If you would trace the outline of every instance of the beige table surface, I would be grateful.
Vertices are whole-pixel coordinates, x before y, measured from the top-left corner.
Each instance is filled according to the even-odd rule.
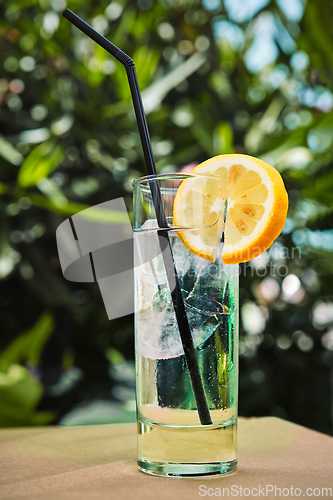
[[[323,488],[333,488],[333,439],[328,436],[276,418],[239,418],[239,465],[235,471],[225,476],[189,479],[152,477],[139,471],[136,462],[136,424],[127,424],[65,428],[51,427],[11,429],[0,429],[0,499],[91,500],[115,499],[123,500],[162,499],[183,500],[223,496],[227,497],[227,487],[229,491],[229,498],[279,498],[279,490],[269,491],[271,487],[281,488],[281,497],[310,496],[320,498],[331,497]],[[260,487],[265,489],[252,489]]]

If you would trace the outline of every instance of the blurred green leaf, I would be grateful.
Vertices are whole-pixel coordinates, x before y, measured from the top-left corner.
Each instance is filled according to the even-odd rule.
[[[330,48],[332,45],[332,8],[329,16],[323,19],[323,17],[320,5],[315,2],[308,2],[307,8],[305,12],[305,22],[307,26],[309,31],[309,35],[314,42],[315,47],[318,51],[320,53],[325,56],[331,67],[332,67],[333,63],[333,54]],[[323,29],[323,22],[329,22],[330,30]]]
[[[333,181],[333,171],[329,171],[322,174],[315,179],[311,180],[308,186],[304,188],[304,195],[308,197],[316,200],[320,200],[321,203],[325,204],[332,209],[332,203]]]
[[[39,207],[44,208],[52,212],[70,216],[76,214],[85,210],[90,209],[89,212],[86,212],[85,217],[90,220],[95,220],[101,222],[123,223],[128,221],[128,216],[132,221],[133,215],[132,211],[127,213],[110,210],[102,210],[97,207],[93,207],[83,204],[69,201],[64,205],[58,205],[52,200],[36,194],[29,194],[29,198],[32,204]]]
[[[121,353],[121,352],[114,348],[108,348],[105,353],[105,354],[107,358],[112,364],[116,364],[124,362],[125,360],[124,356]]]
[[[52,181],[46,178],[42,178],[37,185],[40,190],[46,197],[50,199],[53,204],[59,207],[63,207],[68,204],[68,200],[64,195],[59,187]]]
[[[214,129],[214,123],[212,117],[204,106],[200,106],[197,104],[191,107],[194,117],[193,123],[191,126],[192,132],[194,137],[208,156],[208,158],[212,156],[212,151],[214,151],[213,133]]]
[[[160,56],[158,51],[157,51],[145,45],[137,48],[133,55],[133,59],[135,63],[138,79],[140,85],[140,89],[143,90],[145,89],[151,80],[152,76],[153,76],[159,61]]]
[[[0,355],[0,371],[5,372],[11,364],[28,363],[34,366],[38,366],[40,356],[42,349],[53,330],[54,326],[54,322],[52,314],[48,312],[44,312],[40,317],[33,327],[28,331],[23,333],[10,343],[4,351]]]
[[[251,154],[257,154],[262,149],[265,136],[270,135],[273,131],[277,120],[282,110],[284,105],[284,101],[279,97],[275,97],[271,102],[262,117],[258,120],[254,120],[251,127],[247,133],[245,137],[245,145],[248,150]]]
[[[84,204],[75,202],[68,201],[65,206],[60,206],[50,199],[47,199],[46,197],[36,194],[29,194],[29,198],[32,204],[38,207],[43,208],[51,212],[57,213],[65,215],[72,215],[88,208],[90,208],[89,205]]]
[[[17,166],[21,164],[23,160],[23,156],[13,147],[11,143],[10,143],[2,137],[0,137],[0,155],[5,159],[11,163]]]
[[[52,141],[47,141],[34,148],[25,159],[21,166],[18,176],[18,186],[25,188],[34,186],[42,179],[48,177],[49,174],[60,165],[64,157],[64,151],[61,145],[57,145]]]
[[[74,367],[75,358],[74,357],[74,353],[72,350],[68,349],[67,349],[64,354],[63,356],[62,365],[64,370],[69,370]]]
[[[13,404],[17,404],[30,410],[36,405],[42,394],[42,387],[36,378],[32,376],[26,368],[17,363],[13,363],[8,366],[7,371],[0,373],[0,391],[3,399],[5,397],[7,403]]]
[[[54,327],[54,322],[53,317],[50,313],[45,312],[30,330],[21,334],[13,341],[9,345],[0,355],[0,426],[5,427],[9,426],[38,425],[44,425],[54,420],[54,412],[36,412],[35,408],[39,401],[43,393],[43,384],[21,364],[26,363],[32,367],[37,367],[40,359],[41,352]]]
[[[0,194],[2,194],[6,193],[8,189],[6,185],[7,184],[1,183],[0,184]]]
[[[169,92],[183,82],[194,73],[207,61],[203,54],[196,52],[192,56],[164,75],[162,78],[155,82],[143,91],[142,96],[146,113],[148,114],[160,105],[162,101]]]
[[[44,425],[51,422],[55,417],[54,412],[47,411],[43,412],[36,412],[34,409],[38,403],[43,393],[43,387],[40,381],[35,377],[24,367],[15,363],[10,365],[5,373],[0,373],[0,398],[1,402],[0,409],[0,427],[7,427],[33,425]]]
[[[288,137],[283,141],[279,141],[279,145],[275,148],[267,151],[257,156],[261,159],[272,165],[282,171],[286,168],[294,167],[291,163],[292,159],[292,156],[288,157],[288,152],[295,150],[299,152],[301,147],[303,151],[303,154],[305,149],[307,151],[306,155],[309,162],[312,157],[311,152],[305,148],[301,146],[305,141],[306,132],[302,129],[298,129],[289,134]],[[300,165],[301,169],[304,165]]]
[[[213,134],[214,154],[218,155],[223,154],[228,154],[234,152],[233,145],[233,132],[231,127],[228,122],[220,122],[216,127]]]
[[[118,26],[115,31],[113,35],[111,40],[115,45],[121,47],[124,51],[124,45],[127,41],[128,37],[136,23],[136,8],[129,3],[123,11]]]
[[[30,7],[39,3],[38,0],[17,0],[14,2],[10,2],[6,13],[8,15],[13,14],[19,10],[24,9],[22,8]]]

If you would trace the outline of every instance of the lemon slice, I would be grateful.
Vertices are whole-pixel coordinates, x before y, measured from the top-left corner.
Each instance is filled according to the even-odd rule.
[[[179,237],[191,252],[209,261],[215,261],[218,246],[224,231],[223,261],[228,264],[244,262],[256,257],[268,249],[280,233],[285,223],[288,206],[288,198],[283,181],[278,171],[266,163],[256,158],[244,155],[218,155],[197,166],[191,173],[202,175],[186,179],[181,183],[175,198],[173,216],[175,225],[180,227],[195,228],[177,232]]]

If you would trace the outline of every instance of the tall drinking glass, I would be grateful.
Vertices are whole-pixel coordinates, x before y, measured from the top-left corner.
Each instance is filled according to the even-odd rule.
[[[205,218],[195,217],[199,221],[196,227],[176,227],[173,222],[173,207],[177,191],[186,179],[195,180],[196,174],[162,174],[155,176],[147,176],[134,181],[135,314],[136,391],[138,428],[138,465],[142,471],[152,474],[166,476],[195,476],[219,474],[229,472],[235,468],[237,463],[238,344],[238,265],[224,265],[221,256],[222,241],[218,246],[215,262],[211,262],[194,254],[184,244],[188,232],[201,238],[215,223],[223,233],[223,205],[215,220],[210,219],[206,227],[204,222]],[[158,225],[151,193],[152,183],[158,184],[165,213],[169,228],[162,230],[168,232],[187,317],[194,343],[196,357],[212,423],[208,425],[201,425],[175,313],[175,305],[172,300],[163,257]],[[196,209],[200,213],[200,197],[195,197]]]

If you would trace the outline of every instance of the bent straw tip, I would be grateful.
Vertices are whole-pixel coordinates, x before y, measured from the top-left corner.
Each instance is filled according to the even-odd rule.
[[[89,37],[97,43],[107,51],[121,63],[127,68],[134,66],[134,62],[130,57],[88,24],[73,12],[70,9],[66,8],[61,15],[65,18]]]
[[[75,15],[70,9],[66,8],[62,13],[63,17],[67,18],[68,19],[71,15]]]

